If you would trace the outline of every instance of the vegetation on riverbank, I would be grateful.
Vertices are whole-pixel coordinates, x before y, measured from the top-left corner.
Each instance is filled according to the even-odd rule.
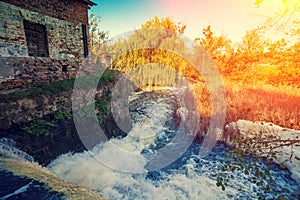
[[[11,93],[1,94],[4,102],[1,113],[1,118],[0,136],[5,138],[12,139],[16,142],[16,146],[22,150],[33,156],[35,160],[42,164],[46,164],[58,156],[69,151],[77,152],[85,149],[79,137],[73,120],[72,105],[72,95],[75,78],[70,79],[57,82],[38,88],[31,88],[27,90],[15,91]],[[124,134],[115,124],[110,109],[111,91],[120,75],[119,71],[111,70],[106,70],[101,77],[88,77],[76,79],[77,83],[84,84],[88,86],[98,80],[98,93],[95,94],[95,102],[96,116],[100,125],[103,129],[108,138],[120,136]],[[86,105],[79,111],[83,112],[83,120],[86,116],[85,110],[89,114],[90,105]],[[80,98],[85,98],[86,92],[84,92]],[[3,118],[5,121],[1,121]]]
[[[111,92],[108,85],[113,83],[117,79],[115,70],[106,70],[101,77],[87,77],[83,78],[81,77],[76,80],[80,82],[80,84],[85,84],[88,86],[95,81],[99,81],[98,83],[99,87],[105,86],[107,87],[104,91],[101,97],[96,98],[95,104],[95,108],[97,111],[97,118],[100,124],[104,125],[103,124],[104,119],[101,117],[104,115],[108,115],[110,111],[109,105],[111,98]],[[49,115],[44,119],[34,119],[22,127],[23,130],[33,135],[40,136],[49,136],[49,132],[59,126],[60,121],[66,120],[67,121],[72,121],[73,119],[71,108],[66,108],[66,111],[55,111]],[[45,95],[45,94],[53,96],[57,95],[63,92],[72,93],[75,77],[67,80],[63,80],[43,87],[37,88],[33,88],[26,90],[22,92],[15,92],[9,95],[8,99],[13,98],[24,98],[37,95]],[[87,105],[80,111],[83,112],[91,107]],[[82,113],[83,117],[87,114]],[[71,102],[71,96],[69,96],[70,100]]]
[[[55,95],[64,91],[71,91],[73,88],[76,77],[71,77],[70,79],[66,79],[59,81],[40,87],[35,87],[24,90],[17,90],[10,93],[4,94],[0,94],[6,99],[15,99],[23,97],[31,97],[37,95],[41,95],[46,94]],[[98,81],[100,86],[114,81],[118,75],[119,72],[115,70],[106,69],[102,75],[100,76],[102,77],[94,76],[86,77],[82,78],[78,77],[76,81],[80,81],[84,84],[89,85],[89,84],[95,82],[93,81]]]

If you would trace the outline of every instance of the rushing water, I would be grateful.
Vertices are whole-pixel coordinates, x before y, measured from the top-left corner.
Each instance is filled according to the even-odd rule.
[[[97,145],[92,150],[74,154],[70,153],[61,156],[50,163],[47,169],[43,169],[35,164],[33,171],[37,174],[47,170],[46,175],[27,178],[23,178],[21,172],[14,175],[6,171],[0,171],[1,183],[5,182],[5,187],[1,187],[0,199],[13,199],[19,197],[33,196],[38,193],[37,199],[60,199],[62,194],[51,191],[49,187],[56,191],[64,191],[59,181],[52,185],[47,182],[55,176],[75,185],[86,187],[95,191],[110,199],[230,199],[257,199],[263,191],[260,187],[249,181],[249,175],[237,172],[227,172],[233,175],[225,191],[216,186],[217,175],[225,161],[226,150],[222,143],[218,143],[210,154],[202,159],[198,155],[201,144],[194,143],[174,162],[159,170],[149,171],[147,167],[149,156],[154,155],[160,149],[166,146],[178,145],[172,142],[177,129],[173,116],[177,109],[174,105],[174,96],[149,93],[139,93],[135,99],[139,99],[135,106],[131,115],[134,124],[132,129],[126,137],[112,139],[108,142]],[[272,192],[281,193],[290,199],[298,199],[300,187],[295,181],[291,179],[289,171],[282,169],[275,165],[262,162],[261,166],[266,165],[270,167],[272,176],[277,184],[275,188],[272,188]],[[14,172],[13,165],[4,168]],[[270,193],[266,196],[271,199],[275,196]],[[91,191],[80,190],[82,195]],[[49,185],[48,190],[43,184]],[[68,184],[68,189],[74,186]],[[32,180],[33,178],[39,182]]]

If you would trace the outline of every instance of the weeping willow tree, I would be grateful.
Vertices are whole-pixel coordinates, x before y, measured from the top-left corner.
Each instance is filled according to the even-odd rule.
[[[165,82],[165,85],[174,86],[176,82],[180,81],[180,75],[191,81],[202,81],[201,77],[198,72],[194,69],[192,65],[182,58],[182,55],[185,55],[187,50],[184,40],[180,36],[184,33],[185,25],[180,24],[176,25],[169,17],[161,19],[154,17],[142,25],[140,29],[134,31],[127,36],[114,42],[114,44],[101,51],[107,51],[107,55],[113,59],[113,68],[121,71],[128,72],[136,68],[136,73],[139,74],[139,82],[145,82],[154,85],[156,84],[161,85]],[[140,66],[145,65],[143,68]],[[155,76],[151,74],[156,74]]]
[[[200,114],[209,118],[211,111],[211,102],[208,89],[203,77],[195,67],[188,60],[194,59],[195,63],[201,63],[204,57],[196,56],[200,60],[195,60],[194,54],[200,55],[203,51],[193,51],[193,46],[188,46],[186,40],[183,36],[186,26],[181,23],[176,24],[169,17],[163,18],[154,17],[141,25],[141,28],[125,34],[121,37],[102,44],[96,51],[99,55],[104,55],[111,59],[111,67],[116,70],[122,71],[137,87],[152,89],[156,87],[170,86],[177,87],[188,82],[193,87],[195,96],[198,101]],[[208,125],[208,122],[203,124]]]

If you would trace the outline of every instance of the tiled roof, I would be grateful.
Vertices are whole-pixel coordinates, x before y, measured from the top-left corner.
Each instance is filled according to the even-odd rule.
[[[92,6],[96,6],[97,4],[89,0],[79,0],[81,1],[88,5]]]

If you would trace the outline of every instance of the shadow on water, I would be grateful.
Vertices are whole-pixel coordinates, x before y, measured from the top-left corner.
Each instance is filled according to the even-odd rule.
[[[40,199],[57,200],[61,200],[65,199],[61,193],[55,192],[50,189],[44,184],[40,182],[26,177],[18,176],[13,175],[13,173],[8,171],[2,170],[0,170],[0,175],[1,179],[0,186],[0,200],[13,199],[21,199],[25,200]]]

